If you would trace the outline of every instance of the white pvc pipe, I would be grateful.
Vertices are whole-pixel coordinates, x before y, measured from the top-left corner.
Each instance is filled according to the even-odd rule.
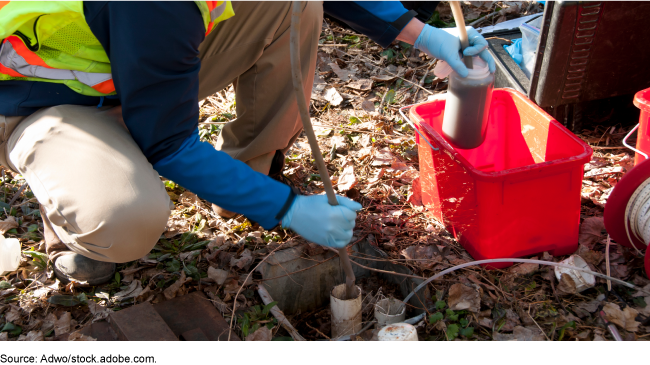
[[[334,287],[331,292],[330,299],[331,316],[332,338],[336,338],[357,333],[362,329],[362,302],[361,291],[359,287],[355,286],[357,296],[352,299],[347,299],[346,288],[346,284],[341,284]]]

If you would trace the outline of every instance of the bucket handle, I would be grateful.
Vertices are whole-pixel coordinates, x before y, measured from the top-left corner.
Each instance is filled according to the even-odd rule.
[[[640,124],[638,124],[624,137],[623,141],[622,141],[624,146],[641,155],[647,160],[648,159],[648,155],[645,153],[641,151],[634,148],[627,143],[627,140],[630,136],[633,133],[638,129]]]
[[[419,130],[411,120],[407,117],[403,111],[404,109],[413,107],[413,106],[417,104],[413,104],[405,106],[399,108],[399,112],[402,116],[407,122],[420,136],[429,146],[432,150],[437,151],[440,149],[435,147],[434,147],[429,140],[429,138],[425,137]]]

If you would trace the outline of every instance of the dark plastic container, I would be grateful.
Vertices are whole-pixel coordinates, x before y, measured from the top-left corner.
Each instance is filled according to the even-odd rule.
[[[593,150],[523,95],[511,89],[493,89],[486,139],[478,148],[467,150],[455,148],[442,136],[441,130],[445,107],[445,95],[440,95],[439,99],[414,106],[410,110],[411,118],[434,146],[439,146],[438,152],[433,150],[416,135],[419,147],[422,200],[431,216],[445,225],[474,259],[522,257],[548,251],[554,255],[570,254],[577,249],[580,217],[581,188],[584,164],[590,161]],[[509,266],[508,262],[489,265],[497,268]]]
[[[650,13],[650,1],[574,2],[550,1],[546,4],[534,72],[529,80],[503,48],[505,41],[498,39],[488,39],[489,49],[495,58],[497,69],[495,77],[495,87],[511,87],[523,93],[572,130],[579,130],[583,114],[594,106],[585,106],[586,102],[606,99],[622,95],[630,95],[650,86],[650,68],[646,65],[650,57],[650,34],[647,30],[648,25],[647,18]],[[485,38],[496,37],[509,39],[522,37],[518,30],[485,34]]]

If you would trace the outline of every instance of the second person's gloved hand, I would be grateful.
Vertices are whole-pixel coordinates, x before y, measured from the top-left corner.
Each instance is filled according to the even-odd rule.
[[[462,77],[468,76],[468,71],[459,54],[461,46],[457,28],[440,29],[426,24],[415,42],[414,47],[423,51],[428,55],[447,62],[453,69],[457,73]],[[495,61],[487,50],[488,45],[484,37],[480,34],[472,27],[466,27],[468,35],[469,45],[462,53],[466,56],[479,56],[487,63],[491,73],[495,73]]]
[[[283,228],[289,228],[302,236],[307,240],[321,245],[336,248],[341,248],[346,246],[351,240],[356,218],[356,212],[362,208],[360,204],[342,196],[337,196],[338,206],[333,206],[329,205],[326,195],[318,195],[304,196],[298,195],[290,208],[282,219],[281,223]]]

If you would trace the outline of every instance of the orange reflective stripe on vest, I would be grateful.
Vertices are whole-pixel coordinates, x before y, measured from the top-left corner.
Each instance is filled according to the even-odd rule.
[[[0,50],[0,72],[1,72],[13,77],[36,77],[44,79],[57,80],[76,80],[102,93],[110,93],[115,90],[111,73],[91,73],[73,70],[57,69],[50,67],[39,57],[34,52],[30,51],[18,37],[14,36],[10,36],[4,41]]]
[[[228,3],[224,1],[205,1],[206,4],[210,13],[210,22],[207,27],[205,35],[207,36],[210,33],[214,26],[214,21],[222,15],[226,9]]]

